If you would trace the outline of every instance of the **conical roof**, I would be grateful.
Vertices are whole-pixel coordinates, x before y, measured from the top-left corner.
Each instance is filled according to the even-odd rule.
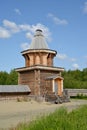
[[[29,48],[30,49],[48,49],[48,46],[45,39],[44,34],[43,36],[42,30],[38,29],[37,29],[34,36]]]

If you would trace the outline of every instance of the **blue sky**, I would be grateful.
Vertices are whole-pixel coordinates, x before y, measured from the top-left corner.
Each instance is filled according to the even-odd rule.
[[[24,59],[21,54],[20,52],[28,48],[35,31],[37,28],[42,29],[47,41],[49,48],[57,51],[57,55],[54,61],[54,65],[58,67],[62,67],[66,70],[73,69],[78,69],[82,70],[82,69],[87,67],[87,0],[53,0],[55,1],[47,0],[0,0],[0,71],[5,71],[9,72],[10,70],[16,68],[23,67],[25,66]]]

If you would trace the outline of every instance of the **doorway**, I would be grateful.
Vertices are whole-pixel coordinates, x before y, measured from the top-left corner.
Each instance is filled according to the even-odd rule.
[[[55,81],[54,84],[54,92],[56,96],[58,93],[58,81]]]

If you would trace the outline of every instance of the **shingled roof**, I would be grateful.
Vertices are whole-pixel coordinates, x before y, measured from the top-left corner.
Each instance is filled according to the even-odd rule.
[[[0,85],[0,93],[14,93],[12,92],[17,93],[21,93],[24,92],[22,93],[27,92],[31,92],[30,87],[29,89],[28,85]]]
[[[42,30],[38,29],[37,29],[35,34],[30,45],[29,49],[48,49],[48,45],[47,44],[44,36],[42,32]]]

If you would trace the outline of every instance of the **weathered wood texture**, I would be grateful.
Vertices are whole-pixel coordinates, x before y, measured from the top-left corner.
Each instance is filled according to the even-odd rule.
[[[21,72],[19,73],[19,77],[18,84],[27,85],[29,86],[32,91],[32,95],[34,92],[35,76],[34,71],[34,70],[32,71],[27,71]]]
[[[25,59],[25,66],[28,67],[34,65],[38,65],[36,64],[40,65],[53,66],[53,59],[55,55],[52,54],[47,52],[48,53],[40,52],[36,52],[38,53],[34,52],[32,53],[28,53],[23,55]]]
[[[47,77],[52,76],[56,74],[57,74],[61,75],[60,74],[57,70],[56,72],[54,71],[47,71],[41,70],[40,75],[41,83],[40,88],[41,86],[41,94],[43,94],[43,95],[47,93],[53,93],[53,92],[52,88],[53,89],[52,85],[53,87],[52,80],[48,80],[48,82],[46,79]]]
[[[67,91],[69,96],[71,97],[76,96],[79,94],[79,95],[83,94],[81,95],[87,95],[87,89],[63,89]]]
[[[52,88],[53,90],[52,85],[52,80],[46,81],[46,78],[50,76],[52,76],[56,74],[59,74],[60,76],[60,72],[56,71],[55,73],[55,71],[43,70],[35,70],[31,71],[27,71],[21,72],[19,74],[19,79],[18,84],[29,85],[29,86],[31,90],[31,95],[42,95],[43,96],[47,93],[52,93]]]

